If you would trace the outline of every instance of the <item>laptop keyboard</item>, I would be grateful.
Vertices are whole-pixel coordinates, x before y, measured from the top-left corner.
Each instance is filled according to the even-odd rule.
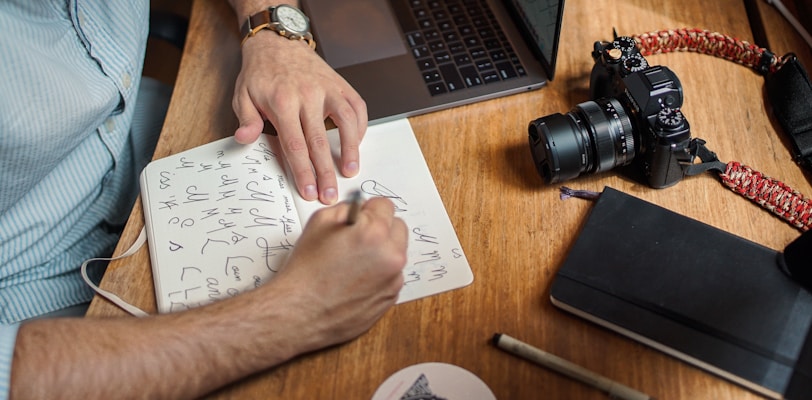
[[[485,0],[405,0],[393,0],[392,4],[405,33],[411,51],[417,62],[431,95],[438,95],[466,88],[514,78],[526,75],[525,71]]]

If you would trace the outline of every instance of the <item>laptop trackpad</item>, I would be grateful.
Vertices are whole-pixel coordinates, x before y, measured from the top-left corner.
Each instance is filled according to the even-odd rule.
[[[388,1],[372,0],[308,0],[307,4],[308,12],[317,42],[328,64],[335,69],[406,54],[407,50],[403,42],[398,23],[393,13]]]

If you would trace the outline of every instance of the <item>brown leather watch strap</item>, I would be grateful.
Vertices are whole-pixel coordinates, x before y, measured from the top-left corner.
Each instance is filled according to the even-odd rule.
[[[269,7],[250,16],[241,27],[240,31],[243,38],[241,42],[241,46],[251,37],[263,29],[267,29],[275,31],[280,35],[292,40],[303,40],[307,42],[308,46],[315,50],[316,46],[316,42],[313,38],[312,34],[308,32],[303,35],[294,34],[292,35],[286,35],[286,33],[277,29],[277,23],[272,22],[272,14],[275,7]]]
[[[257,32],[268,27],[271,23],[271,13],[274,8],[268,8],[252,15],[248,18],[246,20],[241,27],[240,31],[244,42],[247,37],[253,36]]]

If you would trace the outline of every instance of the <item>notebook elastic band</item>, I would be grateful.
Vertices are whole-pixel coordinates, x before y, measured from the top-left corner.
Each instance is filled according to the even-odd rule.
[[[137,317],[144,317],[150,314],[128,303],[113,293],[102,289],[91,280],[87,273],[87,268],[90,263],[97,261],[113,261],[128,257],[135,253],[146,243],[147,239],[146,230],[142,228],[138,237],[134,243],[121,255],[110,258],[94,258],[86,260],[81,266],[81,275],[84,280],[97,294],[106,299],[130,314]]]

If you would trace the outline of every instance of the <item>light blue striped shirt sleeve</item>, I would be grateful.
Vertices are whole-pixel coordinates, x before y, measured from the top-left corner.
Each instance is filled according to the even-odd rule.
[[[11,365],[16,338],[16,335],[19,327],[18,323],[13,325],[0,325],[0,400],[6,400],[8,397],[10,387],[11,369]]]

